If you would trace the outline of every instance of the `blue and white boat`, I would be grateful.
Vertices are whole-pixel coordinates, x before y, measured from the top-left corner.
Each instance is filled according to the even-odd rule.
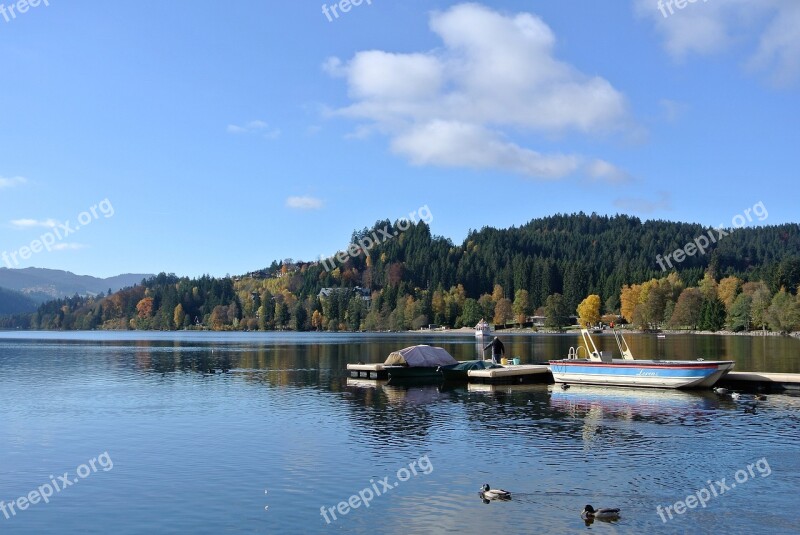
[[[614,331],[623,359],[613,359],[610,353],[599,352],[587,329],[582,329],[581,334],[586,348],[571,348],[567,359],[549,360],[549,366],[555,382],[563,383],[626,386],[661,388],[710,388],[734,367],[734,361],[706,361],[701,359],[689,361],[635,360],[624,338],[618,332]],[[588,358],[578,358],[579,349],[587,349]]]

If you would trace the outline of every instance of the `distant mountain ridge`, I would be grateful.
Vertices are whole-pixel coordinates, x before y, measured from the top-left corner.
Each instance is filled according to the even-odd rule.
[[[31,313],[36,311],[39,304],[35,301],[21,292],[0,288],[0,315],[11,314]]]
[[[152,274],[123,274],[107,278],[101,278],[85,275],[77,275],[68,271],[39,268],[30,268],[18,269],[0,268],[0,287],[20,293],[32,300],[37,304],[59,298],[72,296],[76,294],[84,296],[89,295],[95,295],[109,290],[116,291],[120,289],[138,284],[144,279],[152,277]]]

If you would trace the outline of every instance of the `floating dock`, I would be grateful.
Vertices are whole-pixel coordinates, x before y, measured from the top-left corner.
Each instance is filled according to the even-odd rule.
[[[347,364],[347,370],[352,378],[375,379],[388,379],[388,371],[385,369],[383,364],[377,363],[379,364]]]
[[[524,364],[520,365],[508,365],[501,368],[474,370],[468,372],[469,383],[490,384],[514,384],[539,382],[553,383],[553,378],[548,365],[544,364]],[[761,390],[771,392],[786,390],[800,390],[800,373],[782,373],[740,372],[732,371],[725,375],[716,385],[730,388],[748,390]],[[347,364],[347,370],[350,377],[358,379],[388,379],[388,371],[381,362],[373,364]]]
[[[508,365],[501,368],[496,368],[476,370],[469,370],[468,377],[470,382],[487,383],[514,383],[537,382],[552,382],[552,377],[548,365]]]
[[[553,382],[548,365],[507,365],[501,368],[474,370],[468,372],[468,382],[485,383],[512,383],[516,384],[534,382]],[[383,364],[347,364],[347,370],[350,377],[356,379],[388,379],[388,371]]]
[[[732,371],[725,375],[716,385],[737,389],[760,389],[772,392],[787,389],[795,390],[800,388],[800,374],[794,373],[775,373],[753,372],[740,372]]]

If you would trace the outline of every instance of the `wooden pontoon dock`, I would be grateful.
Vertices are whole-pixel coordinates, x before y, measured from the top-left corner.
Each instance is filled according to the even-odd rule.
[[[508,365],[501,368],[496,368],[477,370],[469,370],[468,377],[470,382],[485,383],[511,383],[542,382],[553,382],[552,376],[547,365],[521,365]]]
[[[775,373],[753,372],[741,372],[731,371],[720,380],[717,385],[735,389],[744,389],[748,390],[761,389],[772,392],[787,389],[795,390],[800,388],[800,374],[796,373]]]
[[[498,384],[514,384],[540,382],[553,383],[553,378],[548,365],[542,364],[523,364],[519,365],[508,365],[501,368],[474,370],[468,372],[469,383]],[[717,384],[731,389],[762,390],[773,392],[788,389],[792,390],[800,389],[800,373],[780,373],[742,372],[732,371],[725,375]],[[348,375],[353,378],[372,379],[388,379],[388,371],[381,362],[372,364],[347,364]]]

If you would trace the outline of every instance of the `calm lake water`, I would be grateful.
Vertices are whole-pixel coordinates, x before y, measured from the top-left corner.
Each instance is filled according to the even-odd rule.
[[[480,351],[472,336],[263,333],[91,333],[0,333],[0,501],[1,533],[288,533],[744,533],[800,533],[800,397],[776,394],[759,403],[756,415],[743,412],[753,402],[720,397],[710,392],[685,392],[572,386],[567,392],[548,385],[436,387],[403,387],[346,378],[346,363],[382,361],[391,350],[421,342],[442,345],[458,359],[471,359]],[[737,361],[737,370],[800,372],[800,341],[795,339],[676,335],[660,341],[651,336],[630,336],[629,342],[637,358],[728,358]],[[503,336],[510,354],[528,362],[563,356],[578,338],[571,335]],[[584,524],[579,514],[585,504],[623,509],[619,522]],[[513,491],[513,501],[483,504],[476,491],[484,482]],[[696,507],[675,514],[677,501],[687,501]],[[616,350],[612,337],[602,336],[602,349]],[[40,498],[49,488],[58,487],[46,504]]]

